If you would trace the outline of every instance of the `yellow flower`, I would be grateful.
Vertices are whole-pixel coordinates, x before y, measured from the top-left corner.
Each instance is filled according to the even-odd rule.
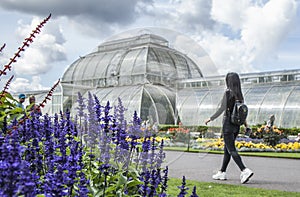
[[[283,143],[281,143],[281,149],[286,150],[288,147],[288,145]]]

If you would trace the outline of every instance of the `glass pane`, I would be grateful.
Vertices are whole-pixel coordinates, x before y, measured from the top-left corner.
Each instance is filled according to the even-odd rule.
[[[187,70],[187,62],[185,58],[178,54],[174,54],[174,59],[177,71],[177,76],[180,80],[181,79],[189,78],[189,72]]]
[[[126,108],[125,115],[127,121],[130,121],[132,118],[135,110],[139,114],[140,109],[141,95],[141,90],[142,86],[124,86],[126,87],[121,87],[107,88],[95,91],[96,94],[101,104],[102,105],[106,105],[108,101],[110,102],[110,106],[117,106],[118,104],[118,98],[121,98],[122,105]]]
[[[157,86],[147,85],[144,90],[144,94],[148,94],[150,98],[152,103],[149,107],[149,104],[148,106],[143,103],[142,102],[142,106],[147,106],[149,111],[149,118],[152,118],[153,122],[156,122],[160,124],[174,124],[174,111],[175,103],[171,103],[166,97],[163,93],[162,91],[168,91],[168,90],[164,88],[161,91]],[[173,94],[173,97],[175,97],[175,94]]]
[[[128,76],[132,74],[133,66],[140,51],[138,50],[131,50],[133,51],[129,51],[125,56],[121,64],[120,69],[120,75],[124,76]]]
[[[107,68],[110,63],[116,52],[111,52],[107,53],[104,53],[104,56],[99,59],[99,62],[96,69],[94,73],[94,77],[97,78],[106,78],[107,76]]]
[[[260,121],[268,121],[270,116],[270,115],[274,114],[275,116],[275,120],[274,125],[278,126],[279,125],[281,124],[281,119],[282,119],[281,115],[288,96],[292,89],[292,87],[288,87],[276,86],[270,89],[267,93],[262,104],[258,117]]]
[[[74,71],[80,62],[80,59],[79,59],[76,61],[68,67],[68,69],[66,70],[62,79],[62,81],[66,81],[70,82],[68,81],[73,81],[73,75]]]
[[[300,105],[299,101],[300,95],[300,87],[298,86],[294,87],[294,88],[288,98],[282,114],[282,119],[281,126],[287,128],[295,127],[295,125],[300,125]]]
[[[75,81],[77,81],[80,82],[76,84],[81,84],[81,80],[83,80],[85,76],[83,74],[87,68],[87,66],[86,66],[89,62],[91,59],[91,57],[90,56],[86,56],[86,57],[81,59],[79,66],[78,65],[74,71],[73,76],[73,80]]]
[[[140,74],[145,74],[146,72],[146,66],[147,50],[148,52],[147,48],[142,48],[141,50],[140,48],[139,54],[138,54],[136,59],[134,65],[132,72],[133,75]]]
[[[166,50],[162,50],[157,48],[149,48],[148,58],[147,63],[147,73],[160,76],[160,77],[165,78],[175,78],[177,74],[176,75],[176,70],[174,64],[175,63],[171,60],[170,56]]]
[[[97,78],[97,75],[94,74],[99,72],[98,70],[99,65],[101,65],[101,62],[104,57],[105,57],[105,53],[98,53],[94,55],[93,55],[89,63],[89,68],[86,72],[87,76],[89,76],[89,78]],[[101,70],[103,70],[102,68]]]
[[[202,118],[200,119],[199,117],[200,124],[203,125],[205,120],[213,115],[221,103],[221,98],[222,100],[225,90],[221,88],[219,89],[210,89],[203,99],[200,105],[199,116]],[[216,119],[212,122],[211,123],[212,126],[221,125],[222,125],[223,115],[223,114]]]
[[[255,86],[251,88],[249,88],[249,89],[244,95],[245,102],[249,108],[247,120],[250,125],[255,124],[259,124],[259,123],[263,124],[264,123],[262,119],[261,121],[258,116],[259,113],[261,108],[261,105],[265,97],[266,93],[267,92],[268,92],[271,87],[267,86]]]

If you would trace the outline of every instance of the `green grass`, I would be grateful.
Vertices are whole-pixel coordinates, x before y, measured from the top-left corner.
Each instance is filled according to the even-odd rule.
[[[289,192],[274,190],[261,189],[235,185],[224,184],[205,182],[200,182],[188,180],[186,180],[186,186],[190,189],[186,191],[189,193],[185,196],[190,196],[193,190],[193,187],[196,186],[196,192],[199,197],[228,197],[226,196],[235,197],[286,197],[284,196],[289,197],[291,196],[296,197],[300,197],[300,193],[298,192]],[[179,194],[180,190],[179,191],[178,186],[181,186],[182,181],[181,179],[171,178],[168,182],[168,188],[167,192],[170,196],[171,197],[175,197]]]
[[[286,158],[296,159],[300,159],[300,153],[279,152],[239,152],[240,155],[245,156],[252,156],[267,157]],[[223,151],[219,151],[203,150],[191,149],[191,147],[188,151],[186,147],[164,147],[164,150],[181,151],[187,152],[191,152],[200,153],[200,152],[214,154],[223,154]]]

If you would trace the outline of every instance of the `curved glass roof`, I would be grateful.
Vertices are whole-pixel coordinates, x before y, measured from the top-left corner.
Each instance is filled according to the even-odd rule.
[[[194,61],[182,53],[168,47],[168,42],[162,37],[151,34],[146,34],[135,37],[117,40],[104,43],[98,47],[98,50],[76,60],[65,72],[62,78],[62,83],[68,83],[80,85],[85,85],[93,87],[105,87],[129,85],[143,84],[147,82],[168,85],[172,85],[175,80],[184,79],[199,78],[203,76],[199,68]]]

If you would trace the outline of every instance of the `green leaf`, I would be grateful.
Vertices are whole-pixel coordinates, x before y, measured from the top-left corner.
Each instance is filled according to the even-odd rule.
[[[127,182],[127,177],[122,174],[120,174],[118,180],[117,184],[117,188],[118,188],[122,185],[125,185]]]
[[[99,162],[95,161],[90,162],[92,163],[92,164],[95,168],[99,168]]]
[[[95,174],[99,174],[101,172],[95,168],[92,168],[92,172]]]
[[[90,186],[90,191],[94,194],[98,193],[98,189],[96,187],[92,186]]]
[[[123,192],[121,191],[117,191],[116,194],[117,197],[122,197],[123,195],[122,196]]]
[[[117,189],[116,190],[116,185],[110,185],[110,186],[106,188],[106,193],[105,191],[106,194],[112,192],[112,191],[116,191]]]
[[[127,186],[128,188],[136,186],[141,184],[144,182],[137,180],[130,180],[132,181],[128,181]]]

